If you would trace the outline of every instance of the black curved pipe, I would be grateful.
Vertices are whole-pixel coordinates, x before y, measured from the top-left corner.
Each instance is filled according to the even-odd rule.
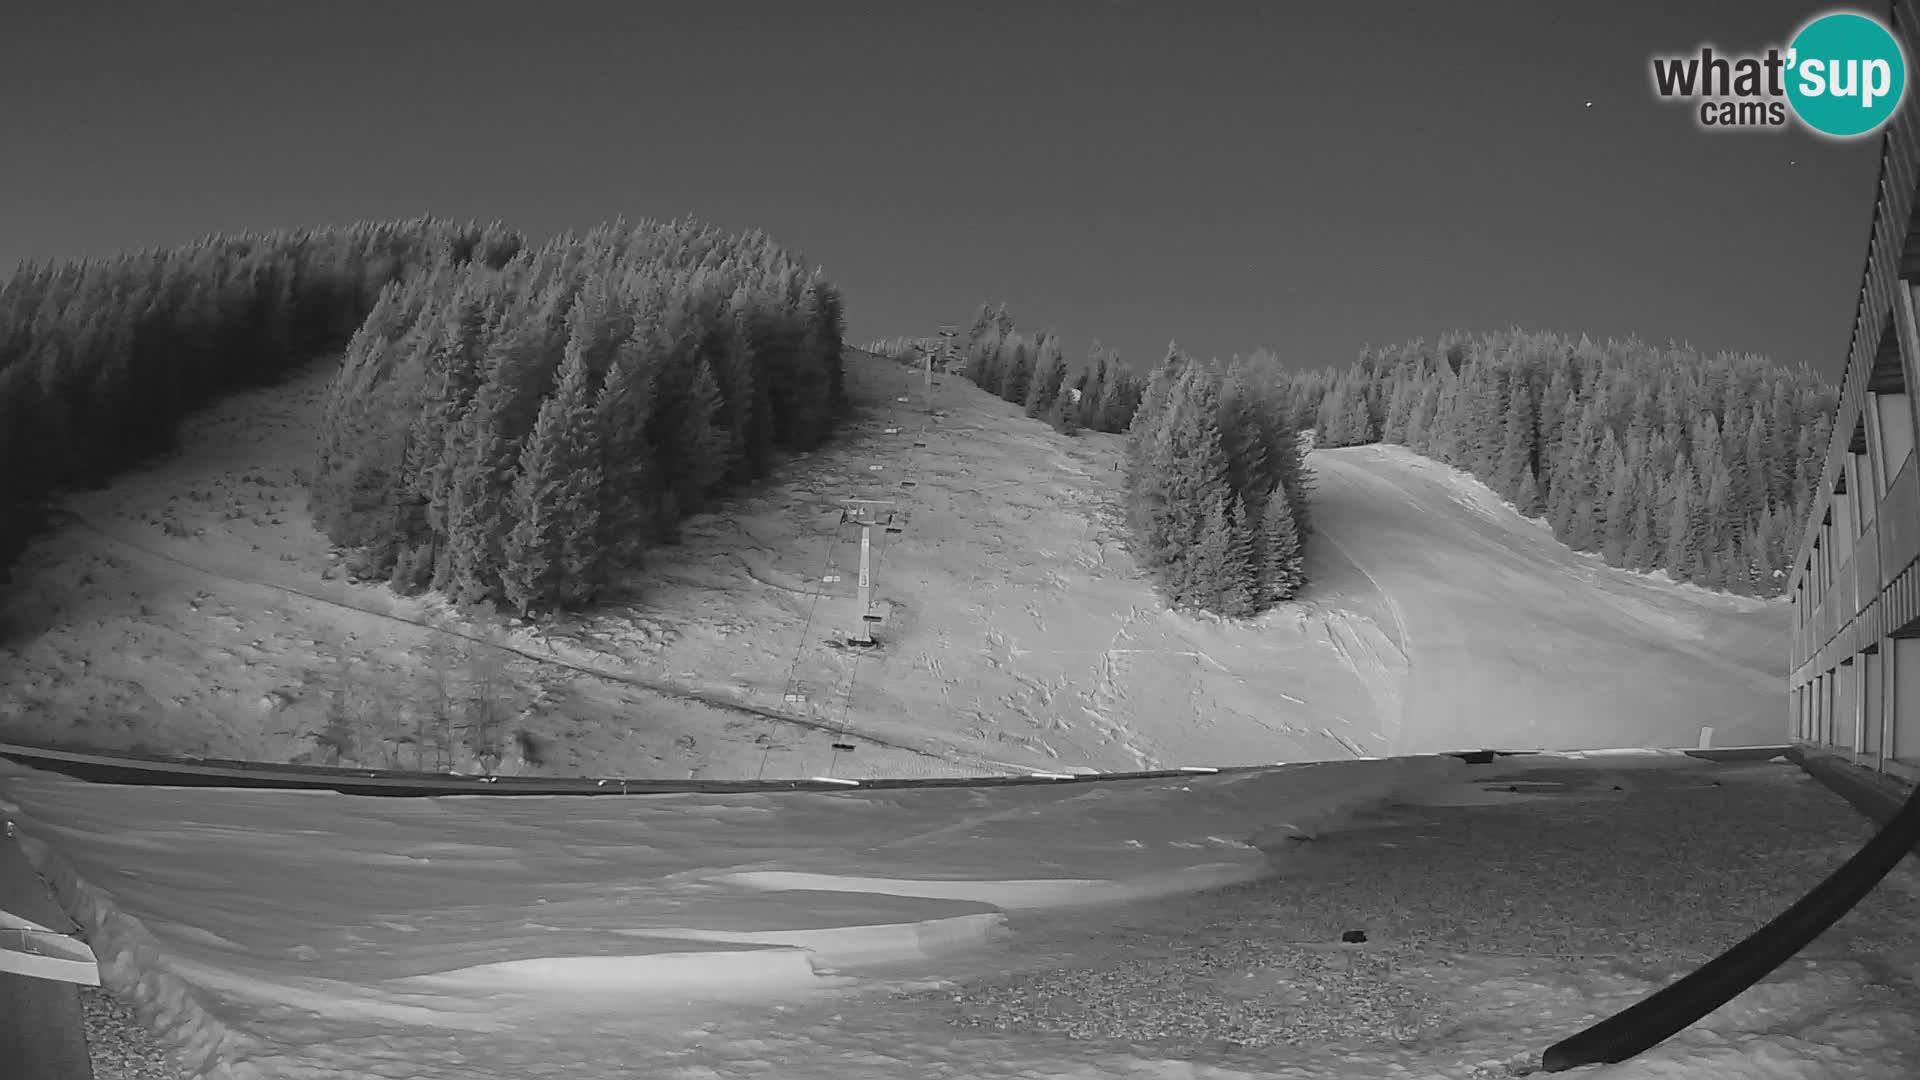
[[[1902,857],[1920,845],[1920,790],[1918,786],[1899,809],[1859,851],[1780,916],[1696,971],[1617,1014],[1548,1048],[1542,1056],[1542,1071],[1558,1072],[1586,1065],[1626,1061],[1678,1033],[1757,983],[1828,929],[1873,890]]]

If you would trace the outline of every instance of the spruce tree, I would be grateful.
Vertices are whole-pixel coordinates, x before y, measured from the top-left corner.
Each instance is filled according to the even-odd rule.
[[[1599,433],[1584,464],[1583,475],[1587,478],[1584,491],[1593,505],[1595,533],[1592,542],[1595,550],[1599,548],[1609,525],[1607,513],[1611,503],[1616,472],[1621,460],[1621,453],[1611,428],[1607,426],[1603,415],[1598,415],[1597,420]]]
[[[533,431],[523,445],[507,503],[512,522],[503,544],[499,575],[504,597],[522,616],[558,606],[561,573],[559,553],[562,531],[572,525],[565,517],[566,496],[563,490],[570,468],[567,423],[560,392],[543,402]],[[569,361],[569,368],[579,367],[577,352]]]
[[[565,417],[563,446],[568,472],[561,487],[558,512],[566,523],[560,532],[557,604],[564,609],[577,609],[590,601],[604,582],[608,565],[599,519],[604,477],[598,427],[593,407],[594,395],[592,369],[584,359],[562,369],[560,386],[555,396],[564,402],[559,407]]]
[[[996,327],[990,326],[986,332],[970,349],[966,373],[968,379],[982,389],[994,393],[998,392],[1000,374],[999,359],[1004,340]]]
[[[1297,532],[1287,493],[1277,485],[1263,501],[1258,529],[1260,562],[1257,575],[1262,600],[1269,604],[1292,600],[1305,582],[1304,564],[1301,539]]]
[[[1599,518],[1594,498],[1577,496],[1570,501],[1571,509],[1567,526],[1562,537],[1566,545],[1576,551],[1591,552],[1598,548]]]
[[[1356,383],[1349,383],[1350,390],[1346,406],[1347,410],[1346,426],[1348,445],[1365,445],[1377,441],[1377,432],[1364,387]]]
[[[1532,473],[1535,415],[1530,393],[1522,387],[1511,394],[1509,407],[1504,416],[1502,446],[1492,485],[1496,490],[1516,498],[1523,478]],[[1536,490],[1533,498],[1539,498]]]
[[[1233,510],[1238,501],[1222,491],[1209,499],[1193,540],[1176,572],[1173,600],[1177,605],[1232,617],[1244,617],[1254,612],[1253,595],[1256,585],[1249,541]]]
[[[1624,565],[1634,570],[1643,572],[1652,569],[1657,563],[1659,541],[1653,526],[1653,510],[1650,498],[1643,497],[1636,502],[1633,511],[1633,525],[1624,556]]]
[[[1335,381],[1323,398],[1320,406],[1316,425],[1319,444],[1328,447],[1342,447],[1350,445],[1357,441],[1353,426],[1353,412],[1349,385],[1344,378]]]
[[[1067,435],[1076,435],[1080,429],[1080,418],[1079,403],[1075,402],[1071,395],[1063,393],[1056,397],[1048,418],[1049,423],[1058,431]]]
[[[1465,466],[1466,434],[1460,416],[1461,382],[1456,375],[1446,375],[1442,377],[1435,407],[1435,417],[1432,429],[1431,447],[1433,455],[1441,462],[1458,467]]]
[[[518,450],[508,428],[508,409],[524,366],[517,354],[523,347],[511,340],[499,340],[489,346],[486,378],[456,428],[457,449],[448,495],[447,565],[442,584],[462,604],[492,600],[497,593],[506,528],[506,501]]]
[[[1038,355],[1039,366],[1037,375],[1030,383],[1025,399],[1026,415],[1035,418],[1050,417],[1054,410],[1055,401],[1061,396],[1067,373],[1065,359],[1056,343],[1050,338],[1041,344]]]
[[[965,337],[959,345],[969,352],[983,340],[994,324],[992,309],[984,301],[979,307]]]
[[[1773,393],[1768,403],[1766,445],[1765,452],[1768,501],[1773,506],[1791,505],[1794,497],[1794,454],[1797,436],[1803,429],[1797,415],[1791,387],[1785,379],[1775,380]]]
[[[1706,478],[1705,498],[1700,508],[1704,534],[1702,548],[1707,556],[1708,580],[1704,583],[1711,587],[1725,587],[1728,570],[1737,563],[1743,528],[1735,525],[1731,505],[1732,482],[1725,462],[1720,460]]]
[[[442,539],[449,533],[448,506],[456,466],[457,428],[483,379],[485,350],[485,314],[478,296],[464,290],[456,292],[436,341],[429,347],[425,360],[427,395],[412,430],[413,459],[407,463],[411,491],[426,501],[429,524]]]
[[[725,475],[726,467],[727,436],[720,424],[724,402],[710,367],[703,358],[695,358],[690,365],[690,377],[667,425],[677,456],[674,470],[665,477],[672,495],[671,509],[661,512],[673,518],[672,525],[677,527],[678,520],[699,511]]]
[[[1224,500],[1231,496],[1230,468],[1223,438],[1218,424],[1220,389],[1213,374],[1195,366],[1186,371],[1172,404],[1174,432],[1182,479],[1189,484],[1195,507],[1204,508],[1216,498]]]
[[[1034,378],[1034,365],[1033,351],[1029,343],[1022,339],[1015,338],[1003,381],[998,393],[1005,401],[1024,404]]]
[[[1017,332],[998,339],[998,346],[990,367],[989,382],[982,384],[983,388],[1004,400],[1011,379],[1013,378],[1019,354],[1024,349],[1024,337]]]
[[[1218,423],[1227,456],[1230,488],[1242,499],[1258,498],[1276,482],[1267,447],[1268,434],[1250,389],[1235,378],[1229,378],[1222,387]]]
[[[1431,457],[1435,456],[1434,441],[1434,429],[1438,416],[1441,389],[1440,378],[1436,376],[1421,380],[1417,399],[1408,422],[1407,445],[1417,453]]]
[[[1495,365],[1488,348],[1468,368],[1469,443],[1466,468],[1476,476],[1493,477],[1497,475],[1504,440],[1511,397],[1511,373]]]
[[[1185,528],[1191,521],[1191,509],[1176,472],[1179,465],[1170,408],[1150,412],[1143,410],[1135,417],[1131,435],[1134,440],[1127,458],[1127,502],[1136,555],[1144,567],[1165,582],[1163,570],[1178,558],[1186,543]]]
[[[1765,417],[1762,404],[1756,401],[1746,419],[1745,430],[1740,451],[1743,460],[1744,482],[1740,500],[1741,514],[1757,522],[1772,504],[1768,488],[1768,469],[1766,460],[1768,448]]]
[[[1141,400],[1129,425],[1126,452],[1131,459],[1139,455],[1144,445],[1169,414],[1176,382],[1186,367],[1187,361],[1175,346],[1170,345],[1168,354],[1150,375]]]
[[[1381,441],[1404,446],[1409,441],[1409,430],[1413,419],[1416,384],[1408,378],[1400,377],[1392,382],[1388,397],[1388,406],[1381,434]]]
[[[1521,515],[1530,519],[1537,518],[1544,512],[1544,508],[1533,469],[1528,466],[1523,468],[1520,480],[1516,487],[1514,498],[1515,508]]]
[[[1219,491],[1208,500],[1203,511],[1194,519],[1190,542],[1170,569],[1170,600],[1177,608],[1218,612],[1231,577],[1232,535],[1225,493]]]
[[[1129,373],[1116,367],[1109,368],[1094,414],[1094,420],[1089,426],[1104,432],[1119,433],[1127,431],[1140,402],[1141,389]]]
[[[618,564],[638,570],[643,549],[656,532],[653,515],[660,492],[646,429],[653,413],[652,399],[654,372],[648,365],[644,343],[633,334],[617,348],[595,405],[594,418],[598,431],[603,479],[600,506],[601,548]]]
[[[1102,408],[1107,395],[1108,364],[1104,348],[1096,343],[1088,359],[1089,367],[1080,374],[1078,385],[1081,390],[1078,423],[1080,427],[1099,427]]]
[[[1637,498],[1634,475],[1629,468],[1623,455],[1616,452],[1613,457],[1608,496],[1601,527],[1600,547],[1605,561],[1611,566],[1628,566],[1627,554],[1632,542],[1635,525],[1635,509]]]
[[[1191,364],[1170,378],[1164,406],[1156,415],[1136,417],[1134,449],[1128,455],[1129,508],[1142,562],[1157,572],[1172,604],[1190,604],[1193,593],[1193,553],[1204,528],[1207,507],[1230,496],[1227,459],[1217,422],[1219,395],[1208,373]]]
[[[1232,618],[1244,618],[1257,614],[1261,606],[1258,602],[1260,585],[1255,557],[1255,526],[1247,520],[1246,505],[1236,494],[1225,507],[1224,526],[1227,535],[1222,564],[1222,575],[1213,610],[1218,614]]]
[[[1676,580],[1688,581],[1697,570],[1701,554],[1697,545],[1698,540],[1694,528],[1696,517],[1693,505],[1693,475],[1690,467],[1683,467],[1671,482],[1667,514],[1667,548],[1663,564]]]

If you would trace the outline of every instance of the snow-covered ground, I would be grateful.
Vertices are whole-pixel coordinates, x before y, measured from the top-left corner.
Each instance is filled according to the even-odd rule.
[[[1256,773],[1083,786],[584,798],[377,800],[323,794],[100,787],[0,766],[0,803],[103,959],[103,981],[207,1076],[1381,1077],[1492,1075],[1677,976],[1775,914],[1845,858],[1865,828],[1847,807],[1785,766],[1707,766],[1679,755],[1556,757],[1480,767],[1403,755],[1482,746],[1559,749],[1779,742],[1787,608],[1618,572],[1567,551],[1468,477],[1390,446],[1318,451],[1314,585],[1301,602],[1241,626],[1166,612],[1123,549],[1116,436],[1062,437],[955,378],[942,379],[928,415],[914,372],[858,356],[849,371],[861,416],[837,443],[686,529],[685,545],[657,552],[638,596],[547,632],[477,625],[436,603],[349,580],[300,505],[324,372],[218,406],[187,425],[180,454],[68,504],[66,524],[27,556],[0,610],[0,737],[223,757],[475,769],[422,751],[420,715],[437,696],[486,688],[513,709],[502,772],[648,777],[915,776],[1313,761]],[[1903,867],[1863,910],[1770,980],[1663,1047],[1602,1076],[1896,1076],[1916,1070],[1915,873]],[[903,531],[876,534],[880,649],[849,650],[858,531],[837,525],[842,497],[896,498]],[[1351,922],[1369,929],[1367,946],[1336,944]]]
[[[661,777],[925,776],[1304,761],[1471,747],[1693,746],[1710,725],[1717,745],[1764,743],[1782,738],[1786,606],[1735,600],[1611,570],[1567,551],[1472,480],[1393,447],[1316,451],[1318,538],[1308,552],[1315,583],[1303,601],[1242,626],[1166,612],[1123,548],[1116,435],[1062,436],[956,377],[942,377],[929,417],[916,372],[855,353],[848,381],[861,415],[831,448],[784,465],[771,484],[687,525],[685,546],[656,551],[639,597],[546,632],[476,626],[438,604],[351,581],[306,514],[299,476],[310,464],[325,365],[283,386],[234,397],[188,422],[177,455],[68,502],[66,524],[29,552],[0,602],[0,738],[241,759],[473,771],[483,765],[469,747],[431,751],[430,706],[484,682],[505,713],[496,772]],[[842,497],[897,499],[903,531],[875,533],[880,649],[856,652],[835,642],[854,629],[859,530],[838,524]]]
[[[101,956],[103,982],[174,1046],[193,1076],[591,1079],[597,1077],[1489,1077],[1665,984],[1766,921],[1844,860],[1869,829],[1841,800],[1786,764],[1713,765],[1679,755],[1541,757],[1473,767],[1447,757],[1312,764],[1241,774],[1072,786],[582,798],[371,799],[312,793],[101,787],[0,763],[0,808]],[[1603,1077],[1897,1077],[1920,1065],[1920,877],[1907,865],[1836,929],[1753,990],[1641,1059],[1591,1072]],[[1344,929],[1365,930],[1366,944],[1340,945]]]

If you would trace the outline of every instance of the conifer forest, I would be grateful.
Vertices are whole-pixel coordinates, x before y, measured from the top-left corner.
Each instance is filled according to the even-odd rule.
[[[648,547],[676,541],[678,522],[830,438],[843,411],[843,304],[835,286],[761,233],[732,236],[693,221],[616,223],[535,246],[508,228],[419,221],[212,238],[177,249],[21,269],[0,288],[0,565],[17,555],[59,492],[93,486],[167,448],[183,415],[235,389],[266,384],[319,357],[344,356],[330,388],[309,498],[315,519],[333,542],[353,551],[356,573],[528,615],[579,608],[644,566]],[[1306,371],[1265,350],[1226,361],[1196,360],[1175,347],[1144,376],[1100,344],[1075,363],[1056,334],[1019,331],[1004,306],[981,305],[957,344],[960,375],[1059,431],[1125,434],[1124,492],[1137,556],[1172,606],[1244,618],[1295,597],[1307,585],[1312,483],[1304,449],[1390,442],[1472,474],[1566,543],[1612,565],[1753,596],[1777,596],[1830,429],[1836,393],[1812,373],[1749,357],[1512,331],[1365,350],[1349,365]],[[919,347],[903,339],[877,348],[903,356]]]
[[[1541,519],[1573,550],[1600,554],[1609,565],[1642,572],[1663,571],[1677,581],[1765,598],[1781,594],[1830,439],[1838,392],[1807,367],[1787,368],[1751,355],[1707,355],[1682,347],[1657,348],[1635,340],[1605,342],[1512,330],[1476,337],[1458,335],[1363,353],[1352,365],[1298,377],[1292,392],[1294,415],[1315,429],[1320,446],[1394,443],[1474,475],[1528,516]]]
[[[1759,357],[1519,331],[1474,335],[1452,333],[1391,348],[1366,350],[1346,367],[1290,368],[1268,350],[1223,362],[1195,360],[1174,345],[1144,381],[1102,347],[1070,377],[1056,336],[1021,336],[1004,306],[981,307],[964,339],[965,374],[977,384],[1068,433],[1081,428],[1127,433],[1125,491],[1136,554],[1169,605],[1234,617],[1248,617],[1296,596],[1308,581],[1304,543],[1311,534],[1312,476],[1302,448],[1396,444],[1471,474],[1576,551],[1598,554],[1610,565],[1748,596],[1779,596],[1831,433],[1837,391],[1807,368],[1786,368]],[[935,339],[896,339],[875,348],[902,356],[937,347]],[[1061,386],[1093,389],[1068,410],[1056,406]]]
[[[102,485],[117,472],[167,449],[183,416],[233,390],[270,383],[317,357],[345,356],[331,385],[309,499],[315,520],[333,542],[353,550],[358,573],[387,576],[403,592],[435,587],[455,598],[532,613],[581,606],[621,571],[640,569],[647,546],[674,540],[676,523],[731,489],[765,476],[779,454],[808,451],[829,438],[841,409],[843,310],[834,286],[760,233],[731,236],[692,221],[612,224],[536,246],[506,228],[421,221],[209,239],[184,248],[54,266],[27,266],[0,286],[0,565],[14,561],[60,491]]]

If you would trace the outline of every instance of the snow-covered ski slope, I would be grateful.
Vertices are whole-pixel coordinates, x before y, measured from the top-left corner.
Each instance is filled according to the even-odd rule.
[[[919,374],[887,360],[851,353],[846,384],[858,410],[831,446],[783,465],[771,482],[687,523],[685,544],[651,551],[642,601],[611,604],[550,629],[514,628],[502,651],[475,644],[484,633],[429,598],[398,598],[380,582],[350,582],[298,498],[328,374],[324,364],[279,387],[236,395],[184,424],[179,453],[68,502],[66,523],[27,554],[0,610],[14,637],[0,641],[0,740],[278,762],[326,761],[318,743],[343,682],[362,716],[343,765],[433,769],[398,716],[432,708],[451,668],[456,690],[477,658],[490,660],[541,760],[508,754],[500,772],[701,779],[962,775],[1031,770],[1118,771],[1317,760],[1482,747],[1696,746],[1704,726],[1720,747],[1784,739],[1787,605],[1740,600],[1617,570],[1570,552],[1471,478],[1392,446],[1315,451],[1317,535],[1307,551],[1313,582],[1300,601],[1243,624],[1167,611],[1128,550],[1118,435],[1063,436],[955,376],[939,380],[929,417]],[[838,497],[897,499],[905,528],[873,536],[882,649],[831,648],[856,622],[857,529],[838,526]],[[859,753],[839,755],[823,725],[853,738]]]
[[[1318,477],[1315,506],[1326,544],[1361,570],[1373,596],[1367,606],[1400,649],[1404,684],[1393,753],[1423,753],[1475,747],[1509,749],[1697,746],[1704,727],[1719,746],[1764,745],[1785,740],[1788,607],[1784,602],[1740,598],[1607,567],[1599,558],[1570,551],[1543,524],[1523,518],[1472,477],[1396,447],[1373,446],[1313,452],[1309,457]]]

